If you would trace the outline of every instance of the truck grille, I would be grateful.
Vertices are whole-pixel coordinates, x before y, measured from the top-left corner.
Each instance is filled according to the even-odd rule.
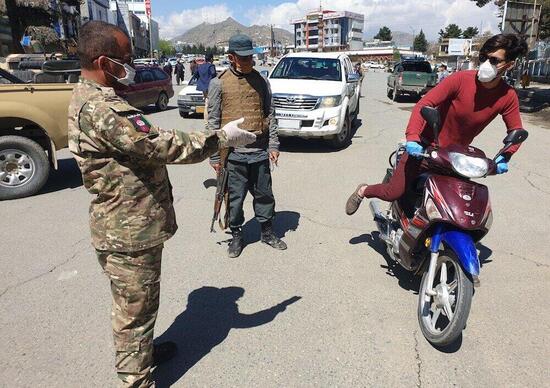
[[[273,95],[273,104],[274,108],[284,109],[291,110],[313,110],[317,105],[319,98],[313,96],[291,95]]]

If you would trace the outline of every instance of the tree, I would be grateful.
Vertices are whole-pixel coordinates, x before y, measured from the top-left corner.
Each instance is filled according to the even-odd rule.
[[[478,35],[479,33],[479,29],[476,27],[468,27],[463,31],[462,36],[465,39],[470,39]]]
[[[414,51],[423,52],[423,53],[427,51],[428,47],[428,43],[426,39],[425,35],[422,29],[421,29],[419,34],[415,37],[413,44],[413,49]]]
[[[161,55],[170,56],[174,55],[176,51],[174,47],[170,41],[161,39],[160,41],[159,39],[159,51]]]
[[[395,61],[399,61],[401,59],[401,55],[399,50],[396,48],[394,48],[393,51],[393,60]]]
[[[374,39],[378,39],[382,41],[391,41],[392,39],[392,33],[390,29],[386,26],[383,26],[379,31],[377,35],[374,36]]]
[[[438,34],[439,34],[440,38],[439,40],[441,41],[444,39],[448,39],[459,38],[461,37],[463,32],[462,31],[458,25],[454,24],[449,24],[449,25],[445,27],[445,30],[441,29]]]

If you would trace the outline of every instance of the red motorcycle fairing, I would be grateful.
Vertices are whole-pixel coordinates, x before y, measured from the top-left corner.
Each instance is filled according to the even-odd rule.
[[[394,207],[395,215],[399,217],[400,223],[404,232],[399,244],[399,256],[403,265],[411,270],[416,269],[420,264],[420,260],[414,254],[419,246],[423,246],[425,238],[429,236],[429,231],[435,223],[445,223],[470,233],[477,243],[488,231],[492,222],[492,214],[488,190],[487,186],[471,181],[446,175],[432,175],[426,180],[422,205],[416,212],[413,218],[409,220],[399,207]],[[430,200],[436,206],[439,216],[434,217],[432,211],[432,218],[428,217],[427,207]]]

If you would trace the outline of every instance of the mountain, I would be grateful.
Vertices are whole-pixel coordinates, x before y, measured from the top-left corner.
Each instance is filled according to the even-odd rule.
[[[231,17],[222,22],[212,24],[204,22],[182,34],[171,39],[174,42],[181,42],[192,45],[197,45],[201,44],[206,47],[211,46],[227,46],[230,37],[238,33],[242,33],[250,36],[256,45],[269,45],[271,40],[270,26],[261,26],[255,25],[246,27]],[[293,44],[294,40],[294,35],[286,30],[278,28],[274,28],[275,42],[279,41],[284,45]]]

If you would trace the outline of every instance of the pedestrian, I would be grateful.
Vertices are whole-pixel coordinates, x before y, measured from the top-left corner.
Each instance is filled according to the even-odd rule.
[[[174,71],[176,78],[177,84],[179,87],[180,83],[184,80],[185,73],[185,70],[183,62],[184,61],[180,59],[176,64]]]
[[[232,150],[227,159],[227,167],[229,174],[227,186],[229,201],[229,226],[233,237],[228,248],[228,254],[230,258],[238,257],[244,248],[242,229],[244,221],[243,203],[248,191],[254,196],[253,204],[255,216],[261,227],[261,241],[276,249],[283,250],[288,247],[274,232],[272,226],[275,213],[275,201],[272,189],[272,180],[270,168],[270,161],[276,166],[279,156],[279,143],[270,87],[267,81],[252,67],[254,50],[251,39],[247,35],[238,34],[229,39],[229,52],[230,68],[211,81],[209,89],[209,102],[208,106],[209,116],[207,127],[212,130],[218,128],[236,116],[245,117],[246,128],[252,128],[257,137],[257,142]],[[224,163],[216,154],[210,161],[217,173]]]
[[[439,67],[437,75],[437,81],[438,85],[441,81],[449,76],[449,72],[447,70],[447,65],[443,64],[442,63]]]
[[[99,263],[110,280],[113,303],[111,315],[116,358],[115,365],[123,387],[154,387],[150,368],[172,357],[177,350],[176,344],[168,342],[153,345],[153,332],[159,304],[161,261],[163,245],[177,230],[170,183],[166,167],[168,163],[197,163],[211,155],[220,147],[236,147],[255,140],[254,134],[236,127],[237,122],[230,122],[219,131],[190,132],[163,129],[149,123],[139,110],[116,94],[133,82],[135,72],[132,66],[132,49],[129,37],[119,27],[100,21],[90,21],[80,29],[78,51],[81,64],[81,78],[74,88],[69,108],[69,148],[78,163],[86,189],[94,196],[90,208],[90,223],[92,243],[96,250]]]
[[[204,116],[206,122],[208,119],[208,91],[209,85],[211,80],[216,77],[216,71],[215,66],[212,62],[213,60],[213,56],[211,53],[207,53],[205,57],[205,62],[197,67],[197,73],[198,76],[196,90],[202,92],[205,102],[205,109]]]
[[[192,59],[190,63],[190,69],[191,77],[195,76],[197,71],[197,64],[196,59]]]
[[[169,75],[170,79],[172,78],[172,66],[170,62],[171,61],[167,61],[163,68],[164,72]]]
[[[356,212],[363,198],[377,198],[390,202],[397,200],[411,187],[421,173],[426,172],[429,167],[422,158],[427,146],[438,144],[441,148],[453,144],[467,146],[490,124],[497,115],[501,115],[508,131],[523,127],[520,114],[518,97],[515,89],[507,84],[502,78],[505,72],[513,68],[518,57],[526,55],[528,48],[526,42],[515,34],[499,34],[488,39],[480,49],[479,54],[481,65],[479,70],[467,70],[454,73],[427,93],[416,105],[411,115],[406,131],[406,151],[400,159],[394,174],[387,183],[369,185],[361,184],[350,196],[346,204],[346,214],[351,215]],[[441,129],[438,139],[434,139],[433,131],[422,117],[421,110],[424,106],[437,108],[441,116]],[[495,160],[497,174],[507,173],[508,164],[513,154],[519,149],[517,144]]]

